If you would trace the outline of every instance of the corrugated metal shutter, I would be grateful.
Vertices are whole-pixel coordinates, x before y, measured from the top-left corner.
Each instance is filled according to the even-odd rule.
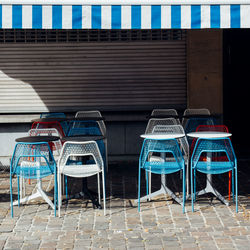
[[[74,111],[93,108],[103,110],[135,110],[150,109],[156,107],[168,107],[182,108],[186,106],[186,40],[159,41],[102,42],[76,43],[0,43],[0,113],[36,112],[51,111]]]

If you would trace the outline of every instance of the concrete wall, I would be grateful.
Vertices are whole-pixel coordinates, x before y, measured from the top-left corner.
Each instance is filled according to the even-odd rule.
[[[188,102],[187,104],[189,108],[207,108],[213,113],[223,114],[223,57],[222,30],[188,30],[187,48],[187,64],[188,68],[187,71],[188,87],[187,91],[188,95]]]

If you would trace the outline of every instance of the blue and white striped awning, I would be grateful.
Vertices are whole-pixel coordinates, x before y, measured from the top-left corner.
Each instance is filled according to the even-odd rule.
[[[191,29],[214,28],[250,28],[250,0],[151,0],[57,0],[0,0],[0,28],[5,29]]]

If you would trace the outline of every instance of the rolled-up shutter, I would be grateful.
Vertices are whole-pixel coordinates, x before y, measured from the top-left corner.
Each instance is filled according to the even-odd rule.
[[[76,111],[81,109],[120,110],[135,110],[150,109],[156,107],[168,107],[182,108],[186,106],[186,40],[184,36],[180,39],[158,40],[145,41],[141,40],[119,41],[74,42],[46,43],[39,42],[35,43],[14,42],[9,43],[5,42],[0,43],[0,113],[36,112],[51,111]]]

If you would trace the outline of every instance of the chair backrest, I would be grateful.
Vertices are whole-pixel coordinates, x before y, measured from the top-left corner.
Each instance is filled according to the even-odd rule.
[[[170,116],[178,116],[178,114],[177,110],[173,109],[154,109],[151,114],[153,116],[163,116],[165,115],[169,117]],[[177,122],[180,123],[180,119],[178,118],[176,118]]]
[[[225,161],[235,162],[236,161],[236,157],[234,152],[230,138],[222,138],[224,139],[218,138],[212,138],[208,139],[202,138],[198,138],[195,147],[193,151],[191,160],[192,164],[192,168],[193,167],[197,164],[200,159],[201,155],[204,153],[208,153],[211,155],[211,159],[217,159],[213,157],[213,154],[221,153],[225,153],[227,159]],[[216,173],[221,166],[222,165],[218,165],[218,169],[216,165],[211,165],[210,163],[209,168],[209,169],[212,174],[214,167],[215,172],[213,173]]]
[[[145,134],[152,133],[155,126],[158,125],[178,125],[178,123],[176,119],[174,118],[152,118],[148,120],[147,126],[145,132]]]
[[[67,116],[63,113],[56,113],[44,112],[46,113],[41,113],[40,116],[40,118],[64,118]]]
[[[23,177],[32,179],[45,177],[54,173],[56,164],[52,153],[51,152],[49,144],[45,142],[39,143],[17,143],[14,150],[10,166],[10,174],[15,174]]]
[[[174,115],[174,116],[178,115],[178,114],[177,110],[173,109],[153,109],[152,113],[150,114],[153,115]]]
[[[149,139],[145,139],[142,148],[139,161],[140,167],[144,167],[145,163],[149,161],[152,163],[150,160],[150,154],[155,153],[162,153],[164,152],[168,154],[168,158],[173,162],[174,159],[178,164],[179,165],[179,169],[182,168],[182,164],[184,163],[184,159],[179,145],[176,139],[158,140]],[[157,161],[155,165],[154,164],[150,165],[150,170],[156,173],[163,173],[165,174],[173,172],[171,168],[167,168],[163,161]]]
[[[189,108],[185,110],[184,111],[183,116],[188,115],[210,115],[210,111],[206,108],[197,108],[197,109],[195,108],[191,109],[193,108]],[[186,124],[189,118],[183,118],[182,120],[182,124],[185,130]]]
[[[96,142],[94,141],[78,142],[74,142],[68,141],[64,143],[58,162],[58,167],[60,168],[60,172],[64,173],[65,168],[67,168],[67,165],[70,165],[69,161],[70,157],[78,157],[91,156],[93,157],[95,162],[98,166],[100,170],[103,169],[104,164],[103,161],[99,148]],[[82,173],[79,172],[79,168],[78,171],[79,175],[83,174],[85,170],[83,166],[82,169]]]
[[[102,135],[102,132],[99,125],[97,121],[75,121],[73,120],[69,122],[69,129],[67,135],[67,136],[82,135]]]
[[[212,131],[223,132],[227,132],[228,134],[229,130],[227,126],[222,124],[223,125],[200,125],[196,128],[196,132],[203,131]],[[197,140],[197,138],[194,138],[192,141],[192,143],[190,148],[191,150],[191,155],[192,153]]]
[[[200,115],[204,115],[202,114],[206,115],[210,115],[210,111],[206,108],[198,108],[200,109],[196,108],[198,109],[193,108],[195,109],[188,108],[190,109],[186,109],[184,112],[184,115],[197,115],[195,114]]]
[[[64,131],[60,123],[61,122],[55,121],[51,121],[49,122],[33,122],[32,127],[31,125],[31,129],[45,129],[54,128],[58,131],[60,138],[64,137],[65,135]]]
[[[102,117],[101,112],[97,110],[93,110],[89,111],[78,111],[75,116],[76,118],[79,117]],[[99,125],[100,129],[102,133],[102,135],[105,135],[106,133],[106,127],[104,121],[97,121],[97,122]]]
[[[55,136],[62,137],[56,128],[47,128],[41,129],[37,128],[39,129],[31,129],[28,131],[28,135],[31,136]],[[61,140],[60,140],[53,142],[49,143],[49,144],[51,148],[55,155],[55,152],[57,152],[57,156],[59,156],[62,148],[62,144]]]
[[[185,134],[184,127],[183,129],[182,125],[178,124],[179,125],[156,125],[153,129],[153,133],[168,133],[172,134],[176,133]],[[179,138],[176,140],[180,143],[180,147],[185,156],[187,156],[188,158],[189,152],[189,146],[186,135],[183,137]]]

